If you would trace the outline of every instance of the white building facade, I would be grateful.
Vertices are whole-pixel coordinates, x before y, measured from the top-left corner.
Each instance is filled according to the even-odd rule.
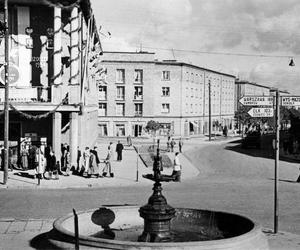
[[[193,65],[171,60],[157,61],[154,53],[140,52],[135,53],[125,52],[106,52],[103,56],[102,64],[104,76],[98,83],[99,93],[99,102],[98,123],[100,136],[142,136],[145,132],[144,128],[149,120],[154,120],[160,123],[160,129],[158,133],[162,135],[170,134],[176,136],[188,136],[208,133],[209,115],[209,84],[211,88],[211,111],[212,131],[220,129],[220,125],[226,125],[231,128],[234,118],[234,91],[235,77],[230,75],[206,69]]]

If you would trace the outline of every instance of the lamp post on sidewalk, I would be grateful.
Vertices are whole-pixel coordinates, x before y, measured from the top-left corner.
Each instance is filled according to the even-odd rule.
[[[8,178],[8,160],[9,154],[8,150],[9,144],[8,146],[9,134],[9,103],[8,99],[9,93],[9,81],[8,76],[9,62],[8,39],[9,41],[8,32],[8,0],[4,0],[4,17],[5,37],[5,65],[4,63],[5,69],[5,92],[4,113],[4,177],[3,182],[4,186],[7,182]]]
[[[211,141],[211,131],[212,133],[211,128],[211,124],[212,126],[211,121],[211,81],[209,78],[208,85],[209,89],[207,90],[209,91],[208,95],[209,103],[208,102],[209,106],[209,141]]]

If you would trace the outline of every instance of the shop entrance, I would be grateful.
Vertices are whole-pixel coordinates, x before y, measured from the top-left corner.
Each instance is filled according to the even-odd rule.
[[[142,135],[142,130],[143,126],[138,124],[134,124],[136,125],[133,125],[133,131],[134,137],[137,137]]]

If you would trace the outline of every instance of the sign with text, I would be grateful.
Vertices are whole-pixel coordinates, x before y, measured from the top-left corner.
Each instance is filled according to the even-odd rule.
[[[284,106],[300,106],[300,96],[282,96],[281,99],[281,105]]]
[[[8,70],[8,76],[9,84],[13,84],[17,82],[19,79],[19,70],[17,66],[13,65],[9,65]],[[0,80],[5,86],[5,68],[3,65],[0,69]]]
[[[243,96],[239,101],[242,105],[249,106],[273,106],[273,97],[271,96]]]
[[[251,108],[248,112],[248,114],[252,117],[273,117],[274,115],[274,109],[272,108]]]

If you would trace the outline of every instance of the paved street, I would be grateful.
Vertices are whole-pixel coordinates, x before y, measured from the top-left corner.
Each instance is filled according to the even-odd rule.
[[[193,139],[185,143],[185,154],[200,171],[199,175],[189,179],[185,179],[180,183],[170,183],[164,184],[164,194],[172,206],[219,210],[241,214],[249,217],[259,222],[263,227],[273,229],[273,178],[274,160],[262,157],[255,157],[255,149],[241,150],[237,143],[219,141],[215,142],[208,142],[201,139]],[[132,181],[132,185],[127,185],[122,187],[104,186],[96,188],[56,189],[14,189],[0,190],[1,208],[1,217],[9,221],[13,219],[43,219],[48,221],[71,212],[73,208],[80,210],[97,207],[107,204],[133,204],[144,205],[151,193],[151,181],[138,183]],[[300,186],[295,180],[299,173],[298,164],[280,161],[279,172],[279,230],[300,235],[300,216],[299,212],[300,202],[299,196]],[[28,226],[21,223],[22,230]]]

